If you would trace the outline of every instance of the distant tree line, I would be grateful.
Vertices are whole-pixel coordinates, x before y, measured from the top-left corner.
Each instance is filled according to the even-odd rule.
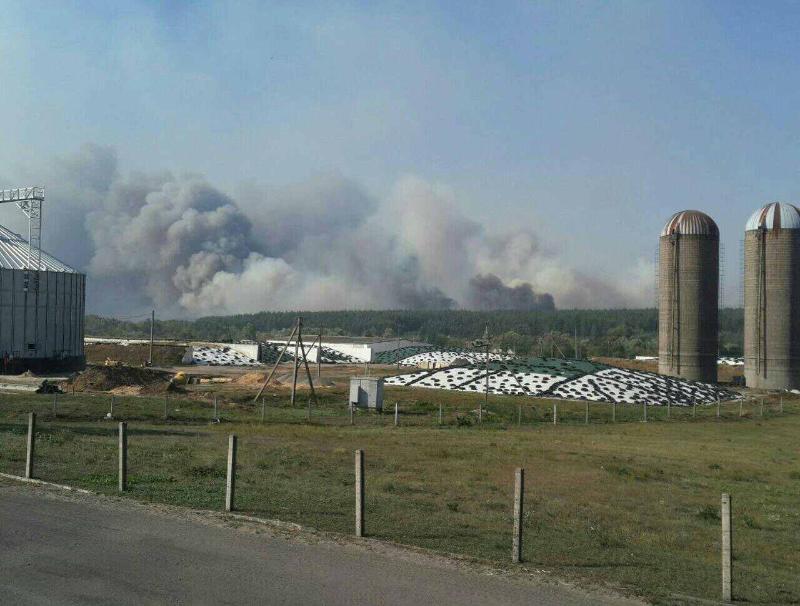
[[[322,327],[326,335],[392,338],[398,336],[420,340],[443,346],[463,347],[483,335],[487,325],[494,347],[512,350],[521,355],[574,355],[576,346],[582,356],[602,356],[629,357],[636,355],[657,355],[657,331],[658,321],[656,309],[616,309],[610,310],[489,311],[435,310],[401,311],[262,312],[229,316],[212,316],[189,320],[156,320],[155,333],[158,338],[219,341],[261,340],[267,338],[288,336],[298,315],[302,317],[310,332]],[[149,338],[149,320],[135,322],[90,315],[86,317],[86,336]],[[720,354],[742,356],[743,309],[720,309]]]

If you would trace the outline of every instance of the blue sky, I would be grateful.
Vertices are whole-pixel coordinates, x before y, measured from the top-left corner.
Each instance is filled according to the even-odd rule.
[[[398,180],[410,174],[447,186],[465,215],[494,230],[530,226],[563,261],[601,279],[616,277],[636,259],[652,260],[658,231],[672,212],[690,207],[706,211],[719,222],[726,251],[727,300],[737,299],[739,242],[747,215],[767,200],[799,201],[800,127],[800,3],[690,2],[182,2],[126,1],[44,2],[0,1],[0,72],[4,93],[0,97],[0,176],[21,174],[47,159],[72,153],[87,141],[115,148],[123,171],[188,171],[201,174],[223,191],[236,192],[244,183],[278,188],[326,174],[353,179],[378,199],[390,195]]]

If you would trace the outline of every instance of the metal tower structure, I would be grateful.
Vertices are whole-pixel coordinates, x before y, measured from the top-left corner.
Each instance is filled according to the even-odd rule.
[[[45,198],[44,187],[33,186],[4,190],[0,190],[0,203],[14,202],[17,206],[29,219],[28,249],[27,270],[39,270],[41,266],[41,241],[42,207]]]

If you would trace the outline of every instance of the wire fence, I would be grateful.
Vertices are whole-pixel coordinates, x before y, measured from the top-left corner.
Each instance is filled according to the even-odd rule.
[[[221,396],[203,399],[168,394],[155,396],[121,395],[79,393],[75,394],[34,394],[8,397],[0,401],[5,416],[24,415],[32,411],[47,419],[60,419],[65,421],[122,420],[173,423],[307,423],[337,426],[357,425],[362,426],[461,427],[528,427],[540,425],[587,425],[642,422],[685,422],[715,420],[731,421],[760,419],[793,411],[796,401],[795,394],[776,394],[689,406],[683,405],[622,404],[545,399],[515,403],[511,397],[499,402],[470,401],[438,403],[429,399],[387,399],[382,410],[365,409],[328,401],[314,403],[310,398],[299,398],[293,407],[284,396],[266,395],[257,402],[243,402]]]

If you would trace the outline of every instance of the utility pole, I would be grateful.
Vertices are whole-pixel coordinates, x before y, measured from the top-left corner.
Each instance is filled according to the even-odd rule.
[[[487,323],[484,334],[483,339],[480,339],[473,341],[473,347],[478,348],[484,348],[485,354],[485,395],[483,408],[488,408],[489,386],[489,361],[490,343],[488,323]],[[478,423],[482,422],[482,414],[483,410],[479,405],[478,416]]]
[[[575,336],[574,340],[575,344],[574,350],[575,348],[575,360],[579,359],[578,341],[577,328],[577,324],[575,327]]]
[[[400,345],[400,325],[399,321],[396,321],[396,361],[398,371],[400,366],[400,357],[399,353]]]
[[[154,316],[155,312],[154,308],[151,312],[150,335],[149,353],[148,362],[148,366],[152,366],[153,362],[153,351],[154,329]]]
[[[291,405],[295,406],[296,392],[297,380],[299,365],[299,361],[298,357],[299,353],[299,345],[301,336],[302,324],[302,318],[298,317],[296,326],[297,330],[297,334],[295,339],[294,356],[293,378],[291,394]]]

